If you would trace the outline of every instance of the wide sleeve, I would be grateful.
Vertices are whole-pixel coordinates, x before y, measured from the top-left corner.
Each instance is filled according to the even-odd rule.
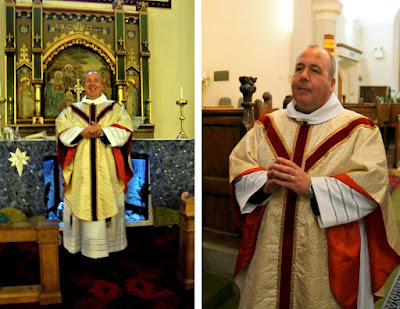
[[[104,133],[107,137],[110,143],[109,147],[121,147],[125,145],[132,137],[133,129],[133,124],[131,119],[124,106],[118,104],[114,104],[113,109],[113,120],[111,125],[102,128]]]
[[[256,171],[265,170],[265,168],[261,167],[259,162],[258,153],[259,143],[259,139],[263,129],[256,123],[254,127],[250,130],[247,133],[239,142],[232,151],[229,158],[229,179],[230,183],[234,183],[240,179],[244,175],[249,174]]]

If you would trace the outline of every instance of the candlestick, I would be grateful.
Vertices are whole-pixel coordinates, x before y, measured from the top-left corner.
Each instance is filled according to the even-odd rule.
[[[184,127],[183,123],[185,119],[183,112],[183,107],[189,102],[186,100],[182,99],[178,101],[176,101],[176,104],[180,106],[180,116],[179,118],[181,123],[181,127],[179,135],[178,134],[177,139],[179,139],[188,138],[185,133],[184,131]]]

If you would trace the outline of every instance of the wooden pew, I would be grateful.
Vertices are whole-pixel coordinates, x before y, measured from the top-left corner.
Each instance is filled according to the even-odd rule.
[[[55,304],[62,302],[59,273],[59,256],[58,247],[61,241],[58,222],[54,220],[52,221],[26,222],[18,223],[0,223],[0,242],[37,242],[39,246],[40,272],[40,285],[32,285],[12,286],[0,287],[0,304],[10,304],[34,302],[38,302],[42,305]]]

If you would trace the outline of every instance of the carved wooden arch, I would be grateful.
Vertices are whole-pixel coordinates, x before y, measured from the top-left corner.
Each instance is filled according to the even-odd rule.
[[[116,60],[114,55],[112,51],[100,40],[95,37],[82,33],[73,33],[75,34],[68,35],[60,39],[55,37],[54,41],[48,49],[44,51],[43,58],[43,71],[46,70],[47,66],[51,63],[55,56],[69,47],[76,45],[81,45],[86,47],[92,50],[101,56],[110,67],[114,75],[116,74],[116,66],[115,64]]]

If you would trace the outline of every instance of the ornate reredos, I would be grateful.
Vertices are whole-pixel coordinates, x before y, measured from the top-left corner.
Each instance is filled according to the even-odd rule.
[[[54,122],[57,112],[69,104],[77,100],[79,96],[77,89],[83,86],[82,76],[89,70],[99,70],[108,76],[109,99],[113,99],[126,106],[132,116],[141,116],[146,124],[151,124],[150,106],[149,63],[150,54],[147,32],[147,6],[140,6],[138,11],[124,11],[122,1],[116,2],[112,9],[106,10],[74,8],[65,8],[44,6],[40,0],[33,1],[32,5],[20,5],[11,0],[6,0],[6,92],[9,99],[6,118],[7,125],[12,126],[23,124],[41,125]],[[53,112],[46,113],[50,108],[50,97],[55,100],[52,106]]]
[[[47,67],[59,53],[70,47],[77,45],[83,46],[88,48],[102,57],[105,61],[110,67],[115,76],[115,57],[112,50],[110,45],[106,46],[103,39],[99,40],[96,35],[91,36],[88,32],[85,33],[72,33],[68,35],[63,34],[60,38],[56,37],[54,38],[52,43],[48,42],[46,44],[47,48],[44,50],[43,57],[43,70],[45,71]]]

